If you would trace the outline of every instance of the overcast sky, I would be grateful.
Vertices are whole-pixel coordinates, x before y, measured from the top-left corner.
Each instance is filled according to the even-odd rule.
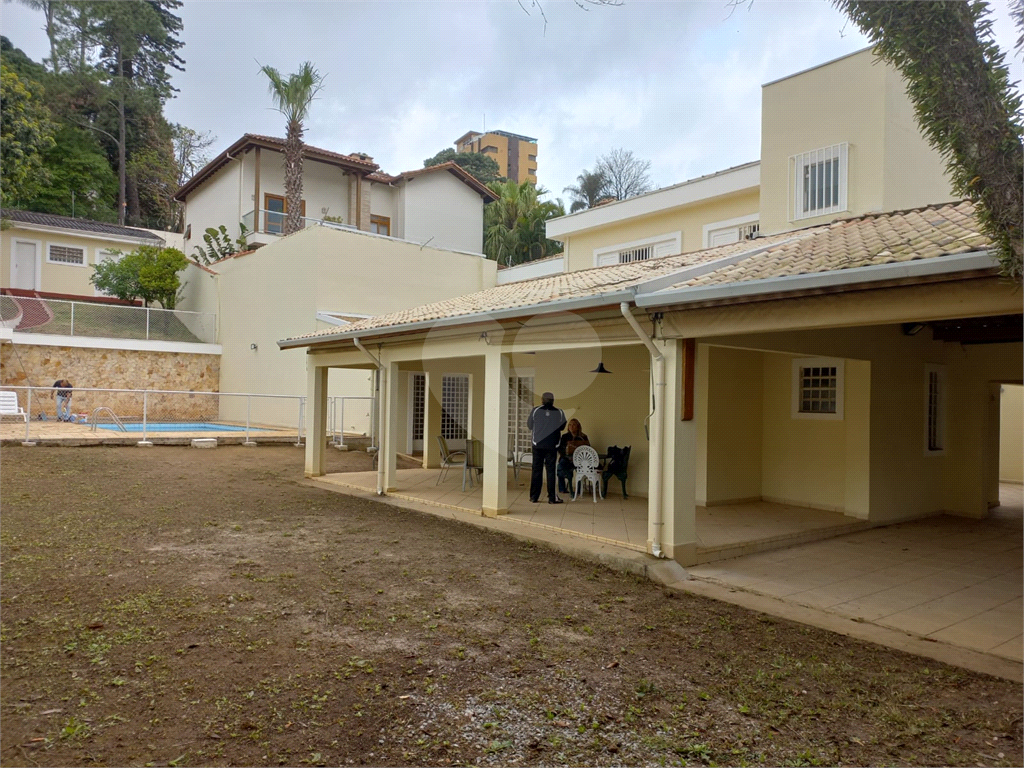
[[[179,92],[165,107],[167,119],[217,136],[210,154],[218,153],[247,132],[284,136],[283,118],[273,110],[257,61],[289,74],[307,59],[327,75],[323,92],[313,106],[305,139],[310,144],[340,152],[366,151],[390,174],[415,168],[469,130],[500,129],[538,138],[538,183],[557,195],[601,154],[619,146],[651,161],[654,186],[664,186],[759,158],[761,84],[866,47],[866,39],[824,0],[759,0],[730,12],[725,0],[626,0],[621,7],[580,7],[571,0],[543,0],[547,24],[529,0],[501,0],[458,2],[454,0],[349,2],[187,0],[181,10],[186,71],[173,76]],[[2,32],[37,61],[49,54],[40,12],[4,2]],[[1003,2],[994,2],[997,39],[1006,51],[1016,36]],[[1011,59],[1013,79],[1020,80],[1021,58]]]

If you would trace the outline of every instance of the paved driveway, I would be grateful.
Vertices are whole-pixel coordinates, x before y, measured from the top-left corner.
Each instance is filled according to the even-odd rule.
[[[1001,504],[988,519],[981,521],[945,516],[864,531],[783,550],[756,554],[687,569],[693,577],[781,599],[1020,662],[1024,647],[1022,634],[1024,597],[1022,486],[1002,485]]]

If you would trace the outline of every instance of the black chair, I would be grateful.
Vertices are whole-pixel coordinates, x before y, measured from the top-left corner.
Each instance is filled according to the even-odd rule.
[[[607,497],[608,480],[612,477],[617,477],[621,482],[624,499],[628,498],[626,487],[626,482],[628,475],[628,464],[631,451],[631,446],[620,448],[616,446],[610,446],[607,451],[607,464],[602,474],[604,489],[603,495]]]

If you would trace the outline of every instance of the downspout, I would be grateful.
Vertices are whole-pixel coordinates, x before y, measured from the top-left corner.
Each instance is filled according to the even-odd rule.
[[[374,362],[377,367],[377,385],[378,425],[377,477],[377,483],[376,492],[378,496],[384,496],[384,476],[385,466],[384,461],[380,455],[384,440],[379,439],[384,429],[384,414],[385,403],[381,393],[384,386],[385,374],[384,367],[380,360],[367,350],[358,338],[353,338],[354,345]]]
[[[664,441],[665,358],[631,313],[629,303],[623,301],[619,306],[622,315],[641,341],[647,348],[651,354],[654,383],[654,401],[652,409],[651,434],[651,468],[652,484],[648,490],[649,508],[654,530],[651,554],[659,558],[664,558],[661,545],[663,521],[662,504],[662,485]]]

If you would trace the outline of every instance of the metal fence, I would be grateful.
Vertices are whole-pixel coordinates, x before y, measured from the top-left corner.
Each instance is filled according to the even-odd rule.
[[[300,444],[305,434],[305,398],[301,396],[185,391],[73,388],[69,406],[71,421],[62,420],[58,413],[59,399],[53,387],[8,386],[2,389],[17,392],[18,406],[23,413],[0,412],[0,435],[9,439],[23,435],[26,441],[43,438],[138,437],[140,442],[152,437],[189,437],[244,436],[247,443],[262,437],[289,438]]]
[[[0,324],[21,333],[34,333],[72,336],[202,343],[216,343],[216,314],[132,306],[3,295],[0,299]]]
[[[0,438],[31,440],[48,437],[83,438],[106,436],[137,436],[141,442],[150,437],[244,435],[247,443],[262,437],[293,437],[297,443],[305,439],[306,398],[301,396],[185,391],[86,388],[73,388],[69,405],[71,422],[59,419],[57,392],[53,387],[5,386],[2,390],[15,392],[21,413],[0,412]],[[328,397],[328,437],[334,445],[345,445],[346,436],[369,436],[375,446],[375,399],[371,397],[338,397]]]

